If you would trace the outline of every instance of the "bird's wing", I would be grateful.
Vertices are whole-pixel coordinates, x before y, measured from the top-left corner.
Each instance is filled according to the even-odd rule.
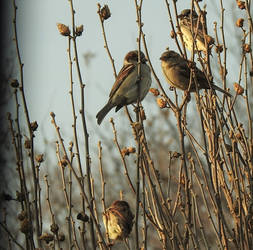
[[[114,94],[118,89],[120,87],[122,83],[131,72],[135,69],[135,65],[133,64],[127,64],[129,65],[124,65],[120,71],[113,86],[109,95],[109,97],[112,97]]]
[[[196,32],[197,33],[197,37],[196,38],[200,40],[203,44],[205,42],[204,40],[202,24],[199,20],[199,23],[198,20],[193,20],[193,34],[194,36]],[[182,21],[181,19],[180,25],[183,29],[187,29],[190,33],[191,31],[191,20],[189,19],[183,19]]]

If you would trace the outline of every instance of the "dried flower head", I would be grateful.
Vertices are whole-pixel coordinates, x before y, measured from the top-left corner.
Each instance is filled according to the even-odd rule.
[[[129,155],[129,152],[127,148],[125,146],[121,151],[121,152],[123,156],[124,157]]]
[[[111,17],[111,13],[109,8],[108,5],[104,5],[102,9],[100,11],[100,13],[99,13],[102,20],[102,21],[106,20]]]
[[[159,107],[162,109],[166,107],[166,101],[162,98],[157,98],[157,100],[156,100]]]
[[[173,40],[176,36],[176,33],[172,30],[170,33],[170,36]]]
[[[35,122],[31,122],[30,125],[31,129],[33,132],[37,130],[38,126],[38,125],[37,121],[33,121]]]
[[[135,153],[136,151],[135,147],[128,147],[128,151],[131,155],[131,153]]]
[[[149,91],[155,96],[161,95],[160,94],[160,93],[158,89],[154,88],[150,88]]]
[[[39,238],[40,240],[44,240],[47,244],[52,241],[54,240],[54,235],[47,233],[43,233]]]
[[[242,18],[238,18],[236,22],[236,26],[239,27],[243,27],[244,21],[244,19]]]
[[[28,138],[27,140],[25,140],[24,146],[26,149],[30,149],[31,147],[31,142]]]
[[[60,32],[61,35],[65,36],[69,36],[70,35],[70,31],[69,27],[63,24],[59,23],[57,23],[57,27],[59,32]]]
[[[245,9],[245,3],[246,2],[237,0],[237,4],[238,8],[243,9]]]
[[[216,48],[216,53],[222,53],[223,51],[223,45],[217,45]]]
[[[87,216],[84,212],[80,212],[79,214],[78,212],[77,219],[80,220],[84,222],[88,222],[89,220],[88,214]]]
[[[45,155],[41,154],[39,154],[35,156],[35,160],[39,163],[43,162],[44,161],[43,156]]]
[[[76,31],[75,32],[76,36],[81,36],[83,32],[83,25],[78,26],[76,27]]]
[[[250,53],[251,52],[251,48],[250,44],[245,44],[244,43],[243,48],[244,53]]]
[[[54,223],[50,225],[50,231],[54,233],[55,235],[59,230],[59,226],[56,224]]]
[[[20,87],[19,86],[19,83],[17,79],[12,79],[10,83],[11,87],[16,88]]]
[[[172,158],[178,158],[182,155],[180,153],[175,151],[174,153],[173,151]]]
[[[235,92],[239,95],[242,95],[244,92],[244,88],[240,85],[238,83],[234,83],[234,88]]]

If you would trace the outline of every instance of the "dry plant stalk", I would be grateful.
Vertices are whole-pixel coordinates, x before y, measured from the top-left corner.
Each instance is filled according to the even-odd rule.
[[[67,59],[69,63],[70,92],[73,120],[73,141],[67,147],[53,112],[50,114],[57,138],[55,145],[55,153],[58,164],[55,172],[59,178],[59,201],[62,211],[52,195],[56,185],[52,180],[49,172],[41,182],[41,172],[45,163],[43,154],[34,154],[34,139],[38,124],[30,121],[29,108],[26,101],[23,64],[20,54],[16,22],[17,8],[15,0],[13,0],[14,12],[14,32],[20,77],[11,81],[16,107],[15,119],[9,114],[8,119],[20,188],[15,199],[5,195],[5,200],[16,200],[21,228],[18,232],[24,239],[21,245],[21,237],[15,238],[15,230],[8,225],[8,213],[0,222],[0,227],[8,237],[9,245],[14,244],[21,249],[34,249],[52,245],[52,249],[116,249],[121,243],[128,249],[253,249],[253,151],[252,104],[253,69],[252,40],[253,26],[249,0],[235,2],[245,17],[237,17],[235,24],[241,35],[241,58],[238,58],[239,78],[234,80],[235,95],[231,98],[217,95],[213,90],[197,91],[190,99],[188,91],[184,95],[178,90],[165,88],[154,69],[143,27],[142,14],[144,0],[134,1],[138,29],[137,45],[138,51],[144,50],[158,89],[151,89],[160,111],[154,120],[147,116],[139,100],[134,109],[135,118],[126,107],[126,114],[129,121],[128,130],[134,145],[129,145],[129,139],[123,143],[123,135],[114,120],[110,121],[112,128],[110,138],[114,143],[98,142],[98,158],[91,161],[90,149],[91,143],[88,133],[84,94],[85,87],[79,62],[78,39],[84,31],[83,25],[77,26],[75,22],[75,12],[72,0],[69,1],[71,14],[71,29],[66,25],[58,24],[59,31],[68,42]],[[220,5],[220,21],[213,24],[214,42],[212,49],[205,38],[206,54],[197,50],[196,40],[198,35],[194,28],[192,16],[190,32],[194,39],[191,51],[187,51],[180,26],[178,3],[165,0],[163,5],[167,8],[171,31],[171,36],[181,56],[190,59],[192,64],[199,63],[207,79],[212,82],[214,69],[212,62],[216,62],[220,74],[219,80],[225,90],[229,85],[227,39],[224,26],[226,15],[222,0],[218,1]],[[113,242],[109,237],[108,229],[101,224],[102,217],[113,200],[124,199],[128,200],[135,217],[133,229],[130,237],[122,242]],[[161,119],[165,111],[169,111],[170,116],[165,125],[172,134],[167,132],[162,136],[168,140],[173,136],[177,151],[170,145],[166,149],[162,143],[156,145],[156,137],[163,128],[157,126],[153,137],[148,121]],[[102,7],[98,4],[98,14],[105,46],[115,79],[117,75],[106,33],[105,22],[109,25],[113,18],[108,5]],[[198,15],[198,25],[202,27],[204,37],[210,37],[207,29],[206,10],[200,6],[200,1],[193,0],[188,4],[191,11],[195,10]],[[108,159],[112,161],[116,158],[121,170],[114,174],[108,167]],[[21,131],[20,116],[20,106],[23,107],[26,123],[26,132]],[[78,78],[80,98],[76,98],[73,87],[75,76]],[[198,86],[194,71],[192,67],[189,82]],[[79,113],[81,118],[82,134],[77,130]],[[110,147],[115,149],[106,154],[102,154],[102,144],[105,150]],[[49,213],[41,213],[46,200]],[[191,102],[195,111],[194,115],[189,115]],[[166,151],[166,157],[161,157],[158,151]],[[51,233],[46,231],[50,217]],[[81,135],[85,143],[80,145]],[[97,170],[90,167],[97,164]],[[193,116],[195,125],[191,126]],[[67,223],[61,218],[65,215]],[[210,57],[210,52],[217,57]],[[116,187],[117,181],[122,186]]]

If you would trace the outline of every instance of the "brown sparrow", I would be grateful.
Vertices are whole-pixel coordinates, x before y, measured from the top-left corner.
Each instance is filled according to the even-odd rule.
[[[182,57],[177,53],[176,52],[171,50],[167,50],[160,56],[162,70],[168,83],[172,86],[176,88],[178,88],[182,90],[188,90],[190,81],[190,76],[191,72],[189,66],[190,61],[188,61]],[[195,74],[195,78],[197,82],[198,86],[198,89],[210,89],[210,87],[215,90],[217,90],[231,97],[231,94],[221,88],[217,86],[212,83],[209,84],[207,79],[205,75],[201,70],[196,67],[194,69]],[[192,92],[196,92],[196,87],[194,79],[192,79],[192,82],[189,91]]]
[[[124,240],[130,233],[132,229],[134,216],[131,211],[129,205],[126,201],[121,200],[117,200],[112,203],[112,204],[106,211],[103,215],[103,221],[107,232],[110,239],[115,241],[116,240]]]
[[[130,104],[137,102],[137,100],[142,101],[148,92],[151,84],[151,72],[149,66],[145,63],[147,61],[143,52],[140,52],[140,81],[138,81],[138,50],[128,52],[124,59],[124,64],[118,75],[109,95],[109,100],[105,106],[100,110],[96,116],[98,125],[99,123],[100,125],[102,121],[107,114],[112,108],[116,107],[115,112],[116,112],[124,106]]]
[[[202,23],[200,21],[197,14],[194,10],[188,9],[186,9],[182,11],[180,15],[178,15],[180,29],[182,33],[182,37],[185,44],[185,47],[191,52],[192,52],[193,44],[193,38],[195,38],[195,43],[198,50],[201,51],[206,52],[205,40],[204,37],[206,37],[206,39],[208,46],[209,46],[214,43],[214,39],[210,36],[208,35],[204,36]]]

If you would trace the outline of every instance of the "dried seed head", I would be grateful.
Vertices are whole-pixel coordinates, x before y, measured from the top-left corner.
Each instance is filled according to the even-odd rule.
[[[31,141],[27,139],[24,144],[24,146],[26,149],[30,149],[31,147]]]
[[[251,48],[250,44],[245,44],[244,43],[243,48],[244,53],[250,53],[251,52]]]
[[[37,130],[38,126],[38,125],[37,121],[33,121],[35,122],[31,122],[30,125],[31,129],[33,132]]]
[[[124,147],[121,151],[121,152],[123,156],[124,157],[129,155],[129,153],[128,148]]]
[[[83,32],[83,25],[79,25],[81,26],[76,27],[76,32],[75,30],[76,36],[81,36]]]
[[[45,155],[41,154],[39,154],[35,156],[35,160],[39,163],[43,162],[44,161],[43,156]]]
[[[245,9],[245,3],[246,2],[237,0],[237,4],[238,8],[243,9]]]
[[[238,83],[234,83],[234,88],[235,92],[239,95],[242,95],[244,92],[244,88],[240,85]]]
[[[19,83],[17,79],[12,79],[10,83],[11,87],[16,88],[20,87],[19,86]]]
[[[160,94],[160,93],[158,89],[154,88],[150,88],[149,91],[155,96],[161,95]]]
[[[173,40],[175,38],[177,34],[172,30],[170,33],[170,36]]]
[[[135,147],[128,147],[128,151],[131,155],[131,153],[135,153],[136,151]]]
[[[39,238],[40,240],[44,240],[48,245],[49,242],[54,240],[54,235],[48,233],[43,233]]]
[[[242,18],[238,18],[236,22],[236,26],[239,27],[243,27],[244,19]]]
[[[83,221],[84,222],[88,222],[89,221],[89,217],[83,212],[80,212],[79,214],[78,212],[77,219]]]
[[[178,158],[182,155],[180,153],[175,151],[174,153],[173,151],[172,158]]]
[[[166,101],[162,98],[157,98],[157,100],[156,100],[159,107],[162,109],[166,107]]]
[[[110,9],[109,9],[108,5],[104,5],[104,6],[100,11],[100,13],[99,13],[102,20],[102,21],[106,20],[111,17]]]
[[[69,27],[63,24],[59,23],[57,23],[57,27],[59,32],[60,32],[61,35],[65,36],[69,36],[70,35],[70,31]]]
[[[54,233],[55,235],[59,230],[59,226],[56,224],[54,223],[50,225],[50,231]]]
[[[216,48],[216,53],[222,53],[223,51],[223,45],[217,45]]]

